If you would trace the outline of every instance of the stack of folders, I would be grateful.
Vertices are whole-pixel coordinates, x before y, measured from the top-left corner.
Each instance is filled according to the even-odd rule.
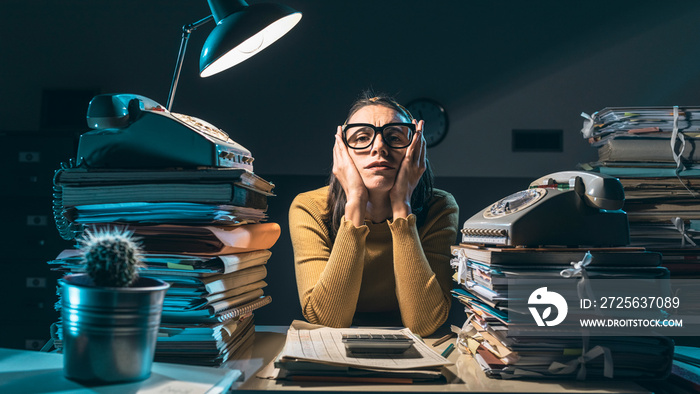
[[[515,308],[517,295],[509,293],[511,280],[535,280],[543,286],[553,283],[549,279],[562,280],[562,272],[572,268],[571,262],[582,261],[588,251],[592,257],[586,269],[587,279],[662,279],[668,277],[668,270],[660,266],[661,255],[638,248],[501,248],[462,243],[452,247],[453,258],[451,263],[455,271],[454,280],[460,285],[451,292],[464,305],[467,318],[459,335],[458,346],[463,352],[471,353],[489,377],[531,379],[601,379],[611,375],[607,365],[614,365],[614,379],[631,379],[662,378],[669,373],[674,343],[666,337],[600,336],[581,337],[580,330],[572,327],[561,336],[541,336],[536,329],[525,327],[514,321],[515,314],[528,315],[529,311]],[[587,350],[608,348],[611,360]],[[576,290],[579,279],[571,277],[571,289]],[[578,361],[586,357],[585,366]]]
[[[598,162],[580,164],[583,169],[596,171],[618,177],[624,187],[626,200],[624,208],[630,221],[631,244],[663,253],[663,264],[669,268],[673,277],[700,277],[700,154],[700,107],[664,107],[641,107],[607,108],[595,113],[584,122],[583,135],[598,152]]]
[[[259,373],[258,377],[303,382],[335,382],[377,384],[410,384],[420,382],[436,382],[446,380],[441,368],[452,363],[434,351],[408,329],[356,328],[331,328],[294,320],[287,333],[286,342],[282,351],[269,366]],[[399,333],[413,339],[413,343],[409,349],[401,353],[354,353],[346,349],[342,341],[343,334],[372,336],[378,336]]]
[[[196,170],[102,170],[64,169],[56,172],[54,209],[62,235],[76,236],[79,231],[89,229],[125,228],[134,233],[144,248],[144,266],[139,274],[159,278],[169,283],[170,287],[165,296],[155,360],[160,361],[213,366],[221,365],[251,344],[254,331],[253,311],[271,302],[270,296],[264,294],[267,262],[271,255],[270,249],[280,236],[280,226],[275,223],[260,223],[266,220],[267,197],[272,195],[273,185],[245,169],[209,168]],[[85,272],[78,251],[71,249],[62,252],[52,263],[58,271]]]

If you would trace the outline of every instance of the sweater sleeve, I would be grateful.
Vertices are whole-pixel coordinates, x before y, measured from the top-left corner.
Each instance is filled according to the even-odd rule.
[[[335,327],[350,327],[354,315],[362,281],[365,243],[369,230],[367,226],[356,227],[343,217],[334,245],[330,238],[329,230],[323,221],[323,212],[316,202],[302,194],[295,198],[290,208],[289,217],[290,234],[294,253],[296,280],[303,316],[311,323]]]
[[[450,265],[451,254],[449,246],[455,243],[458,227],[458,207],[453,197],[447,193],[430,206],[426,221],[419,232],[416,225],[416,218],[413,214],[405,218],[399,218],[390,223],[393,241],[394,271],[396,282],[396,292],[404,325],[420,335],[430,335],[446,321],[450,310],[451,300],[450,291],[453,271]]]

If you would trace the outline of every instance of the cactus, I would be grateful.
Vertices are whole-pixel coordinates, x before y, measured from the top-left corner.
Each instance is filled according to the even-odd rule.
[[[138,269],[141,265],[142,253],[140,246],[135,240],[131,231],[116,229],[107,229],[105,230],[88,230],[83,237],[79,239],[78,244],[83,256],[83,262],[86,266],[86,271],[96,286],[113,287],[128,287],[138,278]]]

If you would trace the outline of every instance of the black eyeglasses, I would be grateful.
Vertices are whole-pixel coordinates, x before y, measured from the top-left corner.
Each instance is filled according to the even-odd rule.
[[[409,146],[415,133],[416,126],[412,123],[389,123],[378,127],[370,124],[360,123],[346,124],[343,129],[343,139],[346,145],[352,149],[365,149],[372,145],[375,139],[377,134],[381,134],[383,140],[389,147],[397,149],[405,148]]]

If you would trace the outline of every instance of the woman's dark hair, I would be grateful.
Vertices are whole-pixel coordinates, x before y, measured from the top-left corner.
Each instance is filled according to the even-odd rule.
[[[347,200],[343,187],[332,172],[329,179],[329,188],[327,200],[328,214],[324,219],[330,231],[331,238],[334,240],[340,226],[341,217],[345,214],[345,207]],[[426,169],[413,192],[411,199],[411,212],[417,216],[417,225],[420,226],[424,222],[427,211],[426,205],[433,195],[433,173],[429,162],[426,156]],[[409,122],[414,119],[410,112],[391,97],[386,95],[376,94],[371,91],[365,91],[361,95],[352,105],[347,116],[347,120],[354,114],[362,108],[373,105],[383,106],[392,109],[406,117]]]

